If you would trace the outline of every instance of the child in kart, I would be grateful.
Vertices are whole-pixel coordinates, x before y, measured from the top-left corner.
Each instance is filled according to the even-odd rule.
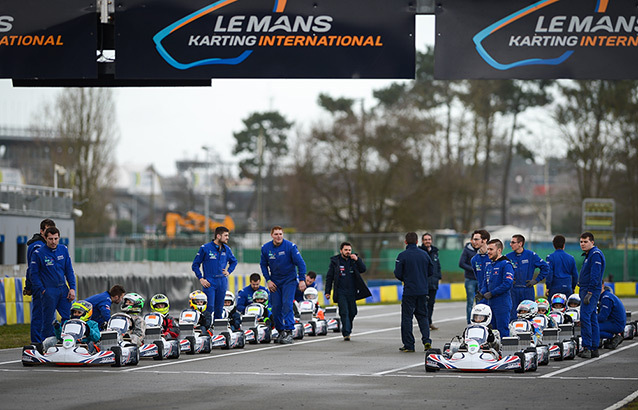
[[[258,304],[262,306],[262,315],[256,319],[259,321],[261,321],[265,324],[272,327],[275,326],[271,319],[271,313],[270,308],[268,302],[268,293],[262,290],[258,290],[253,293],[253,303],[246,307],[246,312],[249,312],[249,308],[253,304]]]
[[[141,295],[131,292],[133,293],[127,293],[123,296],[121,305],[120,306],[120,310],[130,316],[132,320],[132,326],[123,336],[130,338],[131,342],[139,346],[143,344],[146,326],[142,316],[142,311],[145,300]]]
[[[324,311],[319,305],[318,295],[318,290],[312,287],[308,287],[304,292],[304,300],[310,301],[314,304],[314,308],[313,315],[314,316],[321,320],[325,319]]]
[[[538,298],[536,301],[539,315],[544,315],[547,320],[547,328],[556,328],[557,325],[554,319],[550,315],[550,305],[548,300],[544,298]]]
[[[532,341],[534,342],[534,346],[539,345],[542,341],[542,331],[538,325],[532,320],[538,313],[538,306],[536,302],[531,300],[524,300],[517,306],[517,319],[511,323],[513,324],[517,321],[525,321],[529,323],[531,327],[532,331]],[[515,333],[516,329],[510,326],[510,334]]]
[[[226,291],[225,295],[224,304],[224,313],[223,317],[229,319],[229,324],[232,330],[236,332],[241,330],[241,314],[237,311],[236,304],[236,299],[234,294],[230,291]]]
[[[565,312],[565,316],[570,316],[575,324],[580,324],[580,309],[581,301],[580,296],[576,293],[570,295],[567,301],[567,308]]]
[[[150,305],[152,311],[160,314],[163,318],[162,329],[162,336],[167,340],[175,339],[179,340],[180,331],[178,322],[169,314],[170,303],[167,297],[163,294],[156,294],[151,298]]]
[[[566,306],[567,302],[567,298],[565,294],[557,293],[552,296],[551,301],[551,312],[555,314],[561,314],[563,323],[573,323],[572,317],[568,315],[565,315]]]
[[[196,290],[189,294],[189,306],[200,313],[198,324],[203,334],[207,332],[212,335],[210,331],[212,324],[212,316],[211,312],[207,311],[207,296],[204,292],[200,290]]]
[[[94,344],[100,340],[101,334],[97,322],[90,320],[93,311],[93,307],[91,303],[85,300],[81,300],[73,303],[71,307],[70,316],[69,320],[78,319],[86,323],[86,331],[84,337],[79,341],[82,343],[86,343],[90,353],[95,353],[97,350]],[[66,322],[65,320],[61,325],[56,321],[53,326],[56,335],[49,337],[43,341],[43,351],[46,352],[49,347],[53,346],[57,343],[62,341],[61,335],[63,326]]]
[[[485,304],[477,304],[472,309],[470,317],[470,325],[481,325],[488,329],[488,336],[487,341],[488,347],[500,354],[501,350],[501,344],[499,331],[491,327],[492,312],[490,307]]]

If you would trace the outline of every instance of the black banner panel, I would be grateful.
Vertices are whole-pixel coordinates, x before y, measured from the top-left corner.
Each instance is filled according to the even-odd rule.
[[[116,78],[132,79],[147,78],[179,79],[232,78],[415,78],[415,49],[414,42],[415,10],[412,2],[401,0],[219,0],[125,0],[116,3]]]
[[[527,79],[546,79],[561,78],[584,79],[638,79],[638,71],[635,67],[638,62],[638,9],[634,0],[543,0],[539,1],[519,0],[441,0],[437,2],[436,19],[435,76],[441,79],[502,79],[506,78]]]
[[[97,18],[94,2],[85,0],[0,0],[0,78],[32,79],[93,78],[97,78],[96,43]]]

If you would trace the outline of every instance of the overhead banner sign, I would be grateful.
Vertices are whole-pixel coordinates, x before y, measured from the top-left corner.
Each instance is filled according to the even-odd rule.
[[[94,1],[80,0],[49,1],[35,0],[0,0],[0,78],[12,78],[25,79],[34,78],[49,79],[72,78],[97,78],[96,41],[97,20]]]
[[[242,78],[415,78],[415,49],[414,42],[415,10],[411,2],[402,0],[321,0],[219,0],[129,0],[116,8],[116,77],[123,79],[156,78],[171,79]]]
[[[638,13],[635,1],[621,0],[542,0],[537,2],[522,0],[440,0],[436,13],[435,76],[441,79],[502,79],[506,78],[529,79],[573,78],[578,79],[633,79],[638,78]]]

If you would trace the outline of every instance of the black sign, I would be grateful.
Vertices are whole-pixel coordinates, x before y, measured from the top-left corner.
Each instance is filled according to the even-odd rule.
[[[439,79],[483,78],[488,79],[510,78],[533,79],[567,78],[588,79],[638,79],[638,72],[635,68],[638,61],[638,11],[635,1],[621,0],[543,0],[539,1],[519,0],[440,0],[437,5],[436,18],[435,75]]]
[[[0,78],[43,78],[47,79],[60,78],[97,78],[96,47],[96,38],[97,20],[94,2],[85,0],[44,1],[40,0],[0,0]]]
[[[414,78],[415,69],[414,25],[415,15],[414,2],[399,0],[297,0],[293,1],[281,0],[128,0],[116,5],[116,78],[161,78],[165,79],[194,78]]]

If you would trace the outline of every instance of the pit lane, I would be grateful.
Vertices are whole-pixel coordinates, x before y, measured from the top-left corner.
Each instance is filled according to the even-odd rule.
[[[616,351],[603,350],[600,359],[553,362],[534,373],[516,374],[512,372],[479,374],[450,372],[424,373],[424,352],[400,353],[400,305],[360,306],[351,342],[344,342],[339,334],[306,338],[291,345],[247,345],[245,349],[225,351],[216,349],[209,355],[182,356],[177,360],[164,361],[142,360],[138,366],[121,368],[101,367],[84,368],[48,367],[23,368],[20,362],[20,349],[0,350],[0,408],[7,409],[42,408],[53,409],[96,408],[130,406],[143,409],[184,408],[311,408],[414,408],[426,406],[436,408],[536,408],[544,403],[586,409],[603,409],[620,404],[638,390],[638,339],[623,342]],[[465,303],[436,303],[434,318],[439,330],[432,332],[433,346],[440,347],[463,329],[465,322]],[[626,308],[638,314],[638,299],[624,299]],[[415,334],[419,334],[415,323]]]

